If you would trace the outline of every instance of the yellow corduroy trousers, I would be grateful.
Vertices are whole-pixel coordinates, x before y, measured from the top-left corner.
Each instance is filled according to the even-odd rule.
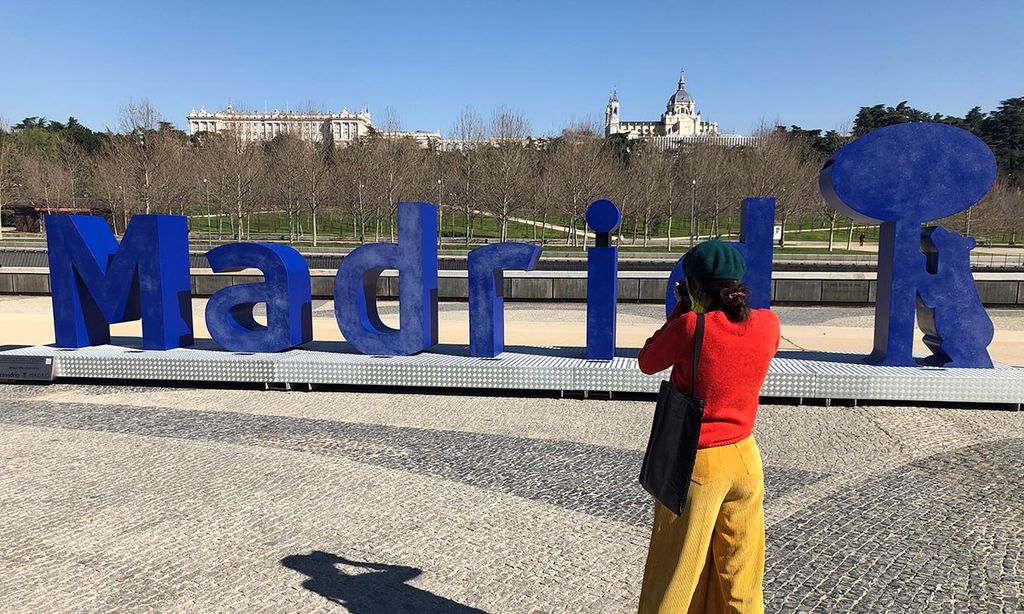
[[[639,613],[677,614],[709,612],[762,613],[765,548],[763,467],[758,447],[751,436],[735,444],[698,450],[686,502],[682,514],[678,516],[659,503],[655,502],[655,517],[641,593]]]

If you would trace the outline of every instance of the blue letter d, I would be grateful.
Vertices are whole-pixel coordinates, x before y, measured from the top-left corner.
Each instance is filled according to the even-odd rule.
[[[334,291],[336,320],[345,339],[361,352],[376,355],[410,355],[426,350],[437,343],[438,328],[437,293],[437,213],[434,204],[421,203],[398,203],[399,244],[375,243],[356,248],[343,259],[336,276]],[[399,295],[400,329],[391,329],[380,320],[376,304],[376,287],[381,271],[396,268],[399,272]]]

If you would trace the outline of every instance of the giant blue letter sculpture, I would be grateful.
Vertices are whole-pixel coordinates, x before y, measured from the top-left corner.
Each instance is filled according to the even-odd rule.
[[[596,200],[589,205],[586,212],[586,223],[595,233],[595,246],[587,250],[587,332],[586,357],[592,360],[610,360],[614,358],[616,337],[616,320],[618,280],[618,249],[611,246],[611,233],[621,225],[622,215],[618,207],[608,200]]]
[[[428,202],[398,204],[399,244],[375,243],[356,248],[343,259],[336,276],[334,292],[336,320],[345,339],[361,352],[376,355],[409,355],[426,350],[437,343],[438,326],[437,297],[437,208]],[[381,271],[396,268],[399,272],[399,308],[400,330],[391,329],[381,321],[376,304],[376,287]]]
[[[144,349],[165,350],[193,344],[187,225],[186,217],[163,215],[136,215],[132,217],[120,245],[102,217],[51,215],[46,218],[47,239],[56,346],[74,348],[110,343],[110,324],[141,319]]]
[[[930,362],[966,367],[992,367],[986,348],[992,337],[992,324],[981,304],[969,267],[968,253],[974,241],[947,231],[922,233],[921,224],[961,212],[979,201],[991,187],[996,175],[995,158],[985,143],[970,133],[950,125],[931,123],[908,123],[881,128],[862,137],[836,152],[826,163],[820,173],[820,189],[829,205],[853,219],[868,223],[881,223],[874,347],[868,362],[893,366],[916,366],[913,351],[915,310],[925,326],[927,344],[936,354]],[[930,257],[922,253],[922,241]]]
[[[504,295],[503,270],[516,269],[528,271],[534,268],[542,252],[542,247],[524,243],[498,243],[474,249],[468,254],[468,287],[470,342],[470,355],[476,357],[494,357],[504,351]]]
[[[245,283],[221,289],[210,298],[206,306],[205,317],[206,325],[213,339],[228,350],[254,352],[277,352],[303,344],[312,339],[311,291],[309,269],[302,255],[291,247],[269,243],[241,243],[221,246],[207,252],[206,256],[214,272],[237,272],[249,267],[258,269],[265,275],[262,283]],[[265,303],[267,324],[263,326],[254,319],[253,310],[257,303]]]
[[[922,249],[926,256],[928,275],[922,276],[918,290],[917,311],[918,326],[925,333],[923,341],[933,354],[925,363],[951,367],[994,367],[986,349],[994,337],[994,327],[983,306],[971,273],[970,264],[970,251],[977,245],[973,238],[963,236],[940,227],[930,227],[922,232]],[[959,298],[951,300],[950,289],[959,289]],[[957,331],[970,331],[966,335]]]
[[[771,304],[771,287],[773,244],[772,236],[774,224],[776,201],[772,196],[762,198],[746,198],[742,204],[741,210],[740,241],[731,243],[740,251],[746,261],[747,269],[743,282],[749,288],[751,306],[758,309],[769,309]],[[676,262],[670,275],[666,292],[666,315],[671,314],[676,304],[674,292],[675,285],[683,279],[683,268],[685,255]]]

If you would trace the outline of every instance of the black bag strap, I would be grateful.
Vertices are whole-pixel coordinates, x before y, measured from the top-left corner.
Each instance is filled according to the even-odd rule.
[[[696,313],[697,320],[694,341],[691,371],[691,379],[690,396],[696,398],[696,386],[698,367],[702,351],[705,323],[705,313]]]

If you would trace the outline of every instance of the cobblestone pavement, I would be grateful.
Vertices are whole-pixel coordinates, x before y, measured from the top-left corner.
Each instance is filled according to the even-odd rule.
[[[651,521],[651,502],[635,482],[653,408],[651,402],[338,392],[334,393],[61,385],[0,386],[0,612],[212,612],[225,611],[390,613],[539,612],[634,612]],[[1022,612],[1024,605],[1024,414],[1000,411],[885,407],[815,407],[765,406],[756,431],[766,464],[768,546],[765,590],[770,612]]]

